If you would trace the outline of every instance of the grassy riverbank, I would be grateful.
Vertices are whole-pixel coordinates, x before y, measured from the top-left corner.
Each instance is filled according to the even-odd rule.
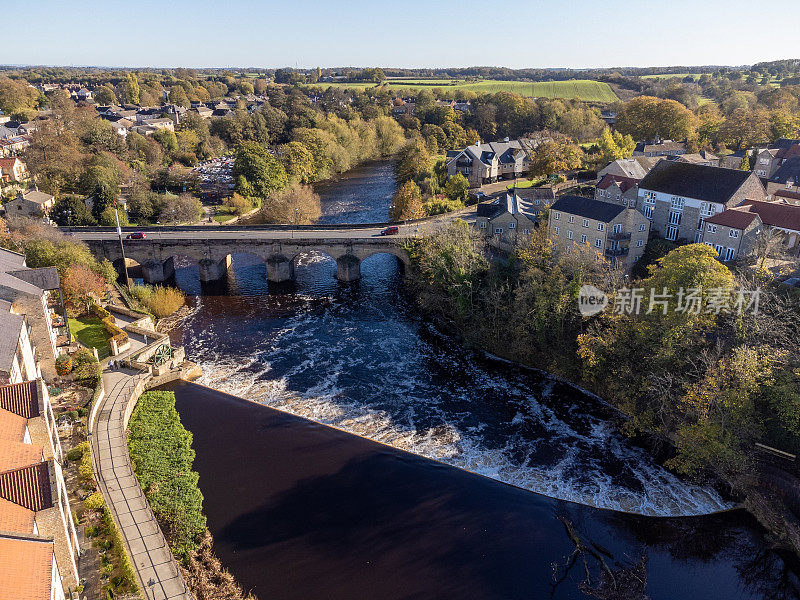
[[[134,471],[175,556],[179,561],[186,581],[197,600],[239,600],[245,597],[241,589],[224,569],[213,554],[211,537],[208,531],[202,507],[203,497],[199,487],[199,474],[192,469],[195,455],[192,445],[192,434],[183,427],[175,407],[175,398],[173,392],[149,391],[141,395],[129,423],[128,444]]]

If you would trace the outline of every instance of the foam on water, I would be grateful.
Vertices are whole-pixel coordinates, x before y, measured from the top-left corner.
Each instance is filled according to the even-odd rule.
[[[321,309],[319,297],[309,296],[300,299],[305,307],[259,335],[249,331],[240,346],[221,343],[214,328],[194,329],[188,343],[191,356],[203,366],[202,384],[371,439],[548,496],[598,507],[659,516],[698,515],[730,508],[714,490],[686,483],[655,464],[643,450],[628,443],[613,426],[591,412],[598,401],[550,377],[531,374],[500,361],[487,361],[465,351],[418,323],[390,322],[388,328],[395,334],[386,340],[386,311],[367,311],[355,319],[342,303],[327,297]]]

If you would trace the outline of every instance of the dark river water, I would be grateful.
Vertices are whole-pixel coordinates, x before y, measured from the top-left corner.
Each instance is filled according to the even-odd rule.
[[[194,313],[173,336],[203,368],[202,385],[177,386],[178,407],[185,424],[194,433],[200,482],[218,555],[245,587],[264,599],[368,598],[586,598],[578,584],[586,577],[581,559],[564,575],[563,565],[574,548],[559,517],[564,517],[612,568],[646,560],[647,594],[652,598],[797,598],[797,575],[778,553],[769,550],[762,530],[741,511],[708,515],[732,506],[711,489],[681,481],[658,466],[603,418],[608,409],[597,399],[551,377],[467,350],[419,319],[404,294],[402,273],[393,255],[375,255],[362,264],[362,281],[347,285],[335,281],[335,263],[321,254],[299,257],[295,285],[268,287],[263,263],[253,257],[236,255],[226,283],[201,287],[195,266],[176,270],[176,283],[193,296]],[[394,185],[389,161],[365,166],[336,181],[318,185],[326,223],[385,221]],[[592,583],[598,582],[599,563],[588,556]]]

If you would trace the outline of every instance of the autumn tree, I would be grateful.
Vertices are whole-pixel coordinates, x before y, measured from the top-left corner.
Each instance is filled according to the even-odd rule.
[[[190,194],[180,194],[178,197],[172,196],[168,198],[160,214],[159,221],[167,223],[193,223],[200,219],[202,212],[202,204],[200,200]]]
[[[92,298],[98,298],[105,291],[105,281],[91,270],[81,265],[70,265],[61,278],[61,288],[66,306],[73,315],[77,315],[88,310]]]
[[[413,181],[406,181],[397,191],[393,198],[389,214],[391,221],[402,221],[408,219],[414,219],[422,217],[425,213],[422,203],[422,196],[419,186]]]
[[[579,168],[582,163],[583,153],[581,149],[564,136],[554,138],[539,145],[530,153],[530,172],[532,176],[543,175],[547,176],[557,173]]]
[[[630,157],[635,149],[635,143],[632,137],[628,134],[624,135],[617,131],[611,132],[609,128],[605,128],[598,143],[604,163],[609,163],[615,160]]]
[[[140,88],[138,79],[135,73],[128,73],[125,78],[122,84],[122,95],[125,102],[133,104],[139,104],[140,100]]]
[[[619,133],[630,135],[636,140],[650,141],[659,138],[682,140],[690,136],[695,131],[695,116],[688,108],[676,101],[648,96],[640,96],[623,104],[618,112],[615,128]]]
[[[320,196],[309,186],[296,183],[280,191],[273,192],[270,196],[262,201],[261,214],[264,220],[269,223],[290,224],[310,224],[317,220],[321,214]]]

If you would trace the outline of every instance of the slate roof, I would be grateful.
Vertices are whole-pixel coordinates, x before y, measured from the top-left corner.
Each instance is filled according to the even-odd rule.
[[[607,189],[616,183],[621,188],[622,192],[626,192],[638,184],[639,180],[633,178],[616,176],[609,173],[605,175],[597,185],[596,187],[603,190]]]
[[[742,230],[746,229],[759,215],[746,209],[741,209],[737,207],[720,212],[705,220],[706,223],[721,225]]]
[[[0,310],[0,330],[3,334],[0,338],[0,370],[9,373],[11,370],[19,341],[19,336],[26,319],[23,316]]]
[[[745,200],[740,206],[745,207],[749,210],[758,214],[764,224],[775,227],[800,231],[800,206],[778,202],[772,202],[752,200]]]
[[[669,140],[665,140],[659,143],[652,143],[640,142],[636,144],[635,151],[642,152],[672,152],[686,149],[686,144],[683,142]]]
[[[524,152],[522,145],[519,140],[508,140],[510,141],[493,142],[469,146],[453,155],[453,157],[448,156],[450,160],[463,152],[465,152],[489,166],[496,156],[498,161],[503,164],[507,164],[515,162],[515,155],[519,152]]]
[[[793,156],[785,160],[776,171],[770,180],[770,181],[784,184],[791,181],[800,184],[800,156]]]
[[[552,187],[546,186],[542,187],[515,188],[515,192],[518,199],[530,201],[536,199],[549,203],[555,199],[555,193]]]
[[[608,223],[625,210],[623,206],[593,199],[570,195],[559,197],[550,207],[551,211],[556,211]]]
[[[647,173],[652,167],[649,157],[636,157],[634,158],[620,159],[613,161],[602,170],[607,174],[623,177],[627,177],[639,180],[645,177]],[[636,158],[646,158],[649,164],[645,164]]]
[[[49,201],[54,199],[54,196],[41,192],[37,190],[32,190],[21,194],[26,201],[33,202],[38,204],[42,204]]]
[[[750,171],[745,171],[664,160],[655,165],[652,169],[639,184],[640,190],[649,190],[675,196],[686,197],[708,202],[727,203],[751,175]]]
[[[0,562],[0,600],[51,600],[52,573],[54,556],[53,542],[48,540],[30,539],[20,539],[7,536],[0,538],[0,556],[5,557]]]
[[[0,386],[0,409],[8,411],[26,419],[40,417],[40,413],[37,381],[28,381],[19,383]]]

